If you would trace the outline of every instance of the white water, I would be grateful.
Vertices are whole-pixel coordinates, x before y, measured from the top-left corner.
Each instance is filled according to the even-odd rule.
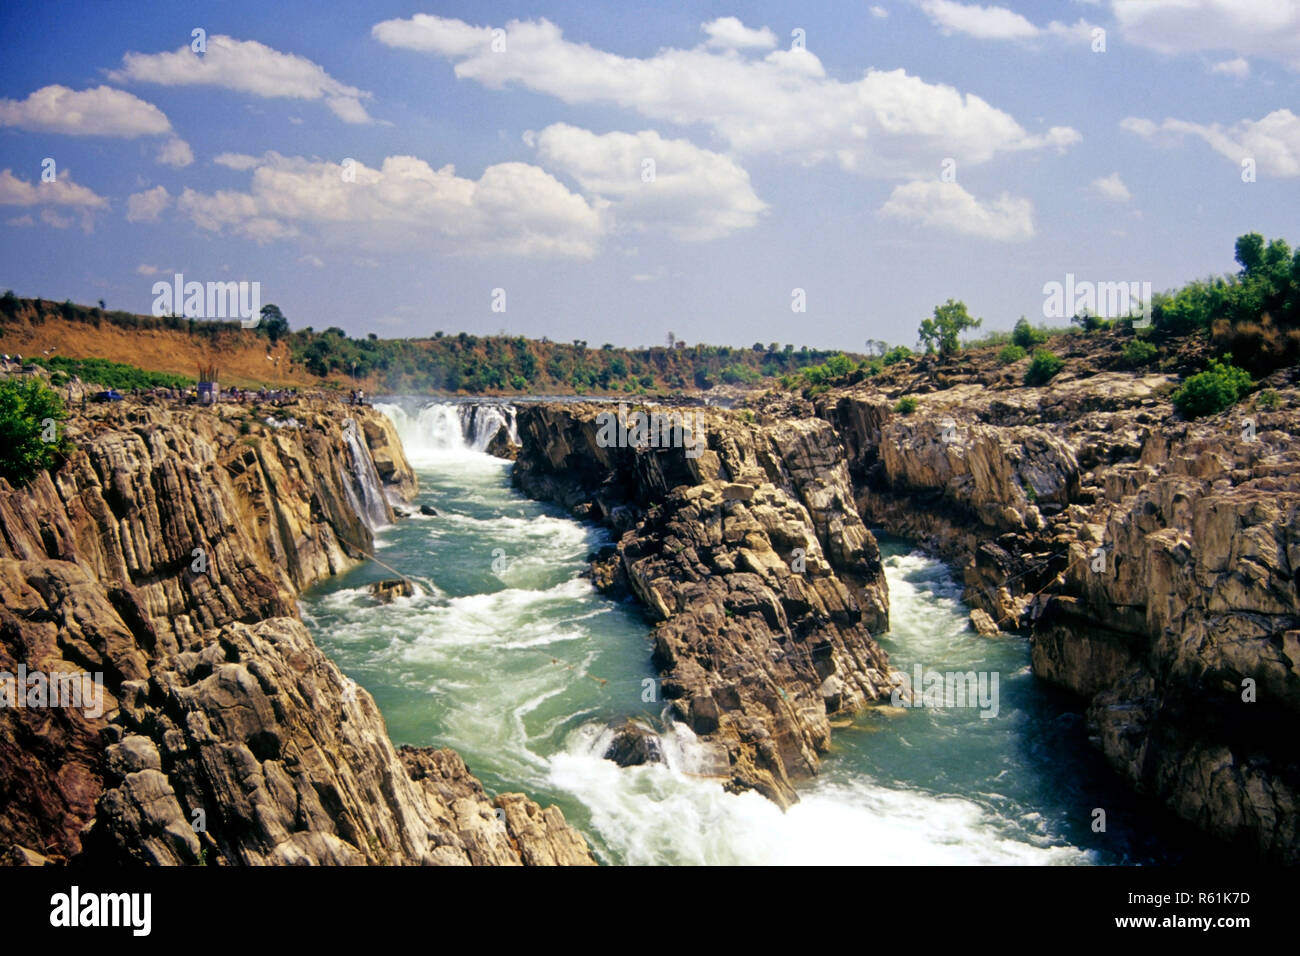
[[[380,702],[395,740],[457,748],[491,791],[523,790],[544,805],[557,802],[605,861],[638,864],[991,864],[1088,863],[1096,856],[1066,839],[1049,795],[1058,782],[1021,752],[1026,715],[1017,702],[1016,680],[1029,680],[1022,652],[972,635],[947,568],[918,554],[897,553],[887,560],[894,626],[888,643],[931,665],[1001,669],[1006,675],[1001,718],[988,721],[926,710],[864,719],[836,732],[836,751],[825,758],[822,775],[801,789],[801,801],[785,813],[757,793],[728,794],[708,772],[716,754],[677,725],[660,738],[666,762],[624,769],[603,758],[611,719],[659,717],[662,703],[641,703],[642,680],[651,674],[647,628],[635,610],[602,599],[577,573],[605,535],[524,499],[508,487],[508,464],[472,450],[509,418],[499,405],[478,413],[456,403],[432,403],[413,413],[386,405],[421,481],[421,500],[439,508],[438,518],[401,521],[383,532],[381,558],[408,574],[429,578],[430,587],[413,597],[377,607],[360,580],[346,578],[306,601],[306,615],[323,647]]]
[[[388,512],[380,478],[367,445],[359,433],[359,426],[350,418],[345,421],[343,432],[348,449],[352,468],[351,476],[353,480],[349,482],[347,474],[343,476],[343,485],[353,507],[372,531],[388,524]]]
[[[477,403],[440,401],[429,403],[413,412],[397,404],[380,403],[375,406],[393,420],[408,459],[413,465],[434,460],[451,452],[485,452],[489,443],[504,424],[513,443],[518,443],[515,406],[502,403]]]

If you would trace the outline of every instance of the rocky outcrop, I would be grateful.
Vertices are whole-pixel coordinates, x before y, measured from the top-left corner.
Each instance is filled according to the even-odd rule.
[[[831,716],[850,713],[890,692],[896,680],[870,630],[887,627],[888,605],[879,550],[854,508],[848,473],[832,429],[823,421],[785,421],[764,427],[723,411],[699,412],[694,444],[620,448],[602,439],[600,410],[589,405],[521,407],[517,421],[522,447],[514,472],[515,483],[531,496],[562,503],[578,516],[603,521],[622,534],[614,555],[596,563],[595,581],[635,593],[654,624],[654,659],[672,718],[687,723],[705,743],[716,748],[729,788],[755,789],[784,806],[796,801],[795,782],[816,772],[820,754],[829,747]]]
[[[430,751],[438,785],[411,776],[412,759],[394,751],[374,702],[320,653],[295,615],[297,591],[354,563],[373,548],[371,524],[393,515],[364,477],[379,472],[395,497],[414,487],[414,477],[385,418],[371,409],[303,404],[265,418],[240,406],[178,410],[130,403],[93,410],[69,424],[79,448],[60,469],[18,490],[0,483],[0,670],[104,675],[99,706],[0,707],[0,842],[15,862],[264,864],[593,862],[582,839],[553,808],[545,811],[518,794],[499,797],[500,814],[455,754]],[[387,450],[389,468],[370,461],[370,441]],[[355,443],[345,432],[359,423],[366,441]]]
[[[1300,862],[1296,809],[1300,796],[1300,748],[1280,729],[1294,722],[1300,702],[1300,450],[1295,387],[1280,390],[1282,412],[1256,409],[1249,404],[1196,424],[1180,421],[1167,400],[1176,377],[1109,372],[1088,376],[1062,375],[1042,389],[1026,388],[998,373],[953,384],[936,375],[904,384],[919,400],[911,415],[893,410],[901,386],[860,386],[820,396],[815,409],[842,434],[862,517],[954,561],[962,575],[977,628],[1031,627],[1034,673],[1082,696],[1093,738],[1114,768],[1135,787],[1208,832],[1267,861]],[[791,400],[769,398],[756,406],[765,417],[785,413]]]

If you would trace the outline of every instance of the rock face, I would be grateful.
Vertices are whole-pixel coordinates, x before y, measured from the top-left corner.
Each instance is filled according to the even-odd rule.
[[[1084,697],[1091,734],[1113,767],[1132,785],[1211,834],[1270,861],[1300,862],[1300,748],[1281,728],[1293,725],[1300,708],[1300,419],[1295,409],[1300,395],[1283,372],[1277,382],[1283,411],[1254,410],[1248,401],[1231,412],[1195,423],[1180,422],[1167,401],[1172,377],[1108,372],[1080,379],[1063,375],[1040,390],[990,376],[953,385],[907,383],[918,395],[918,410],[909,416],[892,411],[899,390],[862,386],[828,393],[817,400],[817,411],[843,435],[860,511],[868,521],[923,544],[959,566],[974,611],[1004,630],[1032,624],[1034,673]],[[789,409],[768,400],[768,415]]]
[[[622,534],[615,554],[596,564],[595,581],[634,593],[654,623],[654,661],[662,675],[662,693],[673,714],[716,750],[730,788],[757,790],[785,807],[797,799],[793,782],[816,772],[820,754],[829,747],[831,715],[849,713],[890,692],[897,681],[870,630],[887,627],[888,607],[879,549],[854,508],[848,473],[833,430],[823,421],[784,421],[763,427],[722,412],[699,412],[699,447],[605,447],[599,410],[587,405],[539,405],[520,408],[517,421],[522,448],[513,473],[515,483],[531,496],[561,503],[578,516],[603,521]]]
[[[392,512],[361,475],[378,471],[395,495],[414,488],[414,477],[385,418],[371,409],[299,404],[289,425],[267,426],[238,406],[173,410],[129,403],[95,410],[69,424],[79,448],[60,469],[16,490],[0,480],[0,672],[102,673],[102,707],[0,707],[0,844],[14,861],[193,863],[591,863],[585,843],[554,808],[544,811],[517,794],[498,797],[502,820],[458,756],[430,750],[420,762],[394,751],[374,702],[320,653],[295,615],[297,591],[350,565],[374,547],[370,524]],[[370,441],[388,452],[388,466],[353,459],[370,455]],[[407,767],[436,769],[437,782],[411,775]],[[349,418],[361,426],[359,444],[345,436]]]

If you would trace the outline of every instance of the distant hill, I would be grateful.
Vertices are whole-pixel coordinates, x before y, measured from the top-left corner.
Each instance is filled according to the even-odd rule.
[[[771,343],[740,347],[683,344],[630,349],[503,336],[443,335],[417,339],[350,338],[340,328],[288,330],[273,341],[277,328],[243,329],[237,321],[194,320],[176,316],[156,317],[50,300],[20,298],[8,292],[0,300],[0,351],[25,357],[60,356],[104,359],[193,379],[200,364],[216,364],[223,385],[363,388],[372,393],[560,394],[573,393],[645,395],[705,389],[718,384],[738,385],[769,380],[820,364],[839,353]]]

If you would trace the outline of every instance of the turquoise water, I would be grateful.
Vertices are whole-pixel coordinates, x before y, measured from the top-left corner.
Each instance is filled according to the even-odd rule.
[[[801,788],[801,801],[786,813],[756,794],[727,795],[706,773],[700,746],[683,727],[664,735],[667,763],[623,769],[601,758],[609,722],[632,715],[657,720],[662,704],[642,702],[643,680],[651,676],[649,628],[635,605],[615,603],[596,593],[581,575],[587,554],[609,540],[604,532],[521,496],[509,486],[510,463],[410,433],[419,423],[392,409],[421,485],[419,501],[437,508],[439,517],[410,517],[377,532],[377,557],[419,582],[419,594],[383,606],[364,587],[392,574],[371,561],[303,596],[303,614],[318,642],[346,673],[374,694],[395,742],[454,747],[491,792],[521,791],[543,804],[555,803],[585,833],[602,862],[639,864],[796,863],[997,863],[1070,864],[1180,861],[1195,844],[1186,834],[1157,823],[1112,779],[1084,739],[1081,717],[1029,675],[1029,646],[1023,637],[982,638],[968,629],[959,589],[944,565],[883,538],[891,594],[892,631],[880,638],[896,668],[998,674],[998,715],[985,719],[974,706],[874,710],[838,728],[821,776]],[[1096,808],[1106,809],[1106,832],[1093,832]]]

